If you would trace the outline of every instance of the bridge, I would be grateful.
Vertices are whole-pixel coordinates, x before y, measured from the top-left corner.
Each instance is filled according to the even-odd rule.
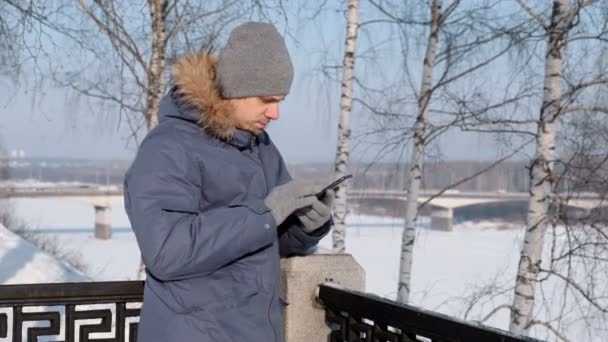
[[[35,198],[52,197],[63,198],[88,203],[94,206],[95,212],[95,236],[102,239],[111,238],[111,224],[110,219],[111,201],[123,198],[123,190],[121,186],[57,186],[55,187],[10,187],[0,188],[0,199],[15,198]],[[451,230],[453,221],[454,209],[472,206],[499,203],[526,203],[529,199],[529,194],[525,192],[462,192],[455,190],[448,190],[438,195],[440,190],[427,190],[419,192],[418,203],[430,207],[431,228],[439,230]],[[373,199],[397,201],[407,201],[407,191],[399,190],[371,189],[352,189],[347,193],[349,200],[366,200]],[[579,209],[588,212],[594,208],[608,207],[607,203],[596,193],[581,193],[571,194],[561,193],[560,197],[567,203],[567,207]]]
[[[445,190],[447,191],[425,189],[420,191],[417,202],[426,206],[430,209],[431,225],[431,229],[442,230],[451,230],[453,221],[453,213],[455,209],[460,208],[498,203],[519,203],[526,204],[529,200],[529,193],[525,192],[463,192],[456,190]],[[581,210],[588,213],[595,208],[608,207],[608,203],[605,203],[603,198],[596,193],[560,193],[559,197],[567,207]],[[399,190],[353,189],[348,192],[348,200],[378,199],[382,200],[407,201],[407,191]]]
[[[525,192],[462,192],[455,190],[448,190],[440,194],[440,190],[422,190],[419,194],[418,202],[423,203],[427,202],[431,205],[446,208],[455,208],[487,203],[500,202],[525,201],[529,200],[529,193]],[[407,191],[399,190],[386,190],[366,189],[364,190],[357,189],[348,191],[348,197],[354,199],[361,199],[372,198],[376,199],[407,200]],[[568,206],[583,209],[589,209],[597,207],[600,202],[601,198],[597,193],[577,193],[567,194],[563,193],[559,195],[562,199],[567,200]]]
[[[113,200],[123,200],[123,191],[122,186],[93,186],[84,185],[80,186],[60,186],[0,187],[0,199],[31,198],[63,198],[93,205],[95,215],[94,234],[97,239],[110,239],[112,234],[111,221],[110,214]]]

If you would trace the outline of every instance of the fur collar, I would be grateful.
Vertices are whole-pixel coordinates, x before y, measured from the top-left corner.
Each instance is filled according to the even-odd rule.
[[[209,133],[218,138],[226,140],[230,140],[234,137],[236,129],[236,123],[233,117],[230,103],[221,97],[219,87],[216,81],[216,71],[217,57],[210,54],[202,53],[197,54],[189,54],[180,58],[173,67],[173,76],[176,86],[176,92],[184,102],[199,111],[200,115],[198,124]]]

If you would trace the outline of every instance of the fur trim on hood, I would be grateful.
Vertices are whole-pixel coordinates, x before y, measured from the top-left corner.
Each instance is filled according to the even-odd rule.
[[[198,122],[200,126],[212,135],[221,139],[229,140],[233,138],[236,128],[236,121],[232,115],[231,104],[220,96],[220,90],[216,80],[216,71],[217,57],[210,54],[198,53],[200,54],[189,54],[179,59],[173,67],[173,77],[177,87],[176,92],[186,104],[190,105],[199,111],[200,117]]]

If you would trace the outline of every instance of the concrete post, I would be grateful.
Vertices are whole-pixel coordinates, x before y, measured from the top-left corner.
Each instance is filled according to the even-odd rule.
[[[317,341],[326,341],[330,330],[325,321],[325,309],[316,302],[316,290],[320,284],[329,282],[338,284],[345,288],[361,291],[365,291],[365,274],[363,269],[350,254],[315,254],[309,256],[288,258],[281,261],[283,299],[288,303],[284,312],[286,342]]]
[[[431,229],[436,230],[448,231],[452,231],[453,227],[453,208],[436,208],[431,211]]]
[[[112,208],[108,205],[94,205],[95,215],[95,230],[94,234],[95,238],[100,239],[111,239],[112,234],[110,213]]]

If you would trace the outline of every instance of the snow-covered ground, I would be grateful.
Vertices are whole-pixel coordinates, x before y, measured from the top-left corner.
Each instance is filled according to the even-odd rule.
[[[489,222],[456,224],[451,232],[427,230],[428,220],[422,219],[417,234],[413,269],[412,302],[416,305],[462,318],[473,294],[482,292],[488,284],[494,284],[494,290],[511,287],[516,272],[523,232],[520,226],[504,230],[504,225]],[[21,199],[12,201],[15,213],[27,222],[37,234],[54,236],[66,250],[80,253],[82,262],[87,266],[87,274],[95,280],[118,280],[135,279],[139,263],[139,251],[120,200],[113,203],[112,215],[113,235],[111,240],[103,241],[94,239],[93,234],[94,211],[91,205],[63,199]],[[347,249],[366,270],[366,291],[390,298],[396,297],[402,226],[402,220],[354,215],[349,218],[346,241]],[[512,289],[490,300],[480,300],[467,317],[477,319],[496,305],[511,303]],[[591,333],[583,327],[583,321],[566,321],[571,337],[579,338],[584,333]],[[504,310],[486,323],[502,328],[507,328],[508,312]],[[596,336],[586,336],[582,340],[593,342],[607,340]],[[329,236],[321,241],[321,247],[329,248],[332,244]],[[553,340],[545,332],[537,337]],[[557,295],[550,288],[545,295]],[[594,322],[605,328],[606,322]]]
[[[116,200],[112,202],[111,220],[113,227],[112,240],[103,240],[95,239],[93,235],[94,219],[94,209],[92,205],[85,203],[62,198],[42,198],[40,199],[26,199],[12,200],[11,204],[16,216],[23,220],[32,232],[45,236],[53,237],[60,243],[65,251],[78,254],[82,263],[86,268],[87,274],[93,279],[99,281],[122,280],[132,280],[136,278],[140,255],[138,247],[123,206],[122,200]]]
[[[10,231],[0,224],[0,284],[48,283],[59,282],[76,282],[88,280],[86,276],[68,266],[63,262],[49,255],[27,241]]]

